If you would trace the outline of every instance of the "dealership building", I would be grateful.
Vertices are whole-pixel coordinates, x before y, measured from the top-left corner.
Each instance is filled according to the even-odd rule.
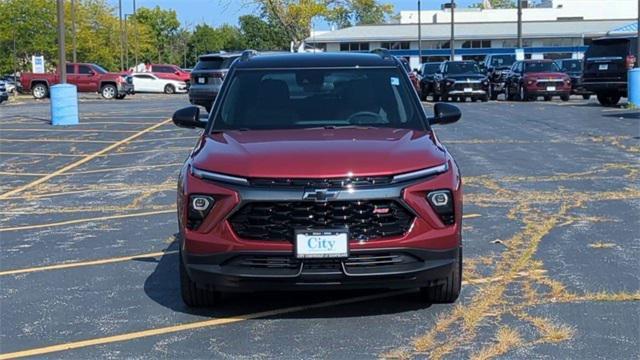
[[[592,40],[609,34],[637,22],[638,0],[544,0],[530,3],[522,11],[522,33],[524,53],[527,58],[580,58]],[[401,11],[398,23],[390,24],[355,26],[332,31],[315,32],[305,41],[309,46],[329,52],[348,51],[367,51],[378,48],[387,48],[395,55],[408,58],[413,68],[418,66],[419,60],[418,11]],[[455,9],[454,18],[455,44],[455,59],[481,60],[488,54],[514,53],[517,46],[517,9],[467,9]],[[420,11],[422,62],[447,60],[450,56],[451,9]]]

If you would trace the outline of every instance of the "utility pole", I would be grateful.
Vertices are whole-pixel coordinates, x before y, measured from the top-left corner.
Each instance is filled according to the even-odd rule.
[[[134,23],[133,21],[134,40],[135,44],[134,49],[135,53],[134,56],[135,66],[139,65],[138,64],[138,36],[137,27],[136,6],[136,0],[133,0],[133,9]]]
[[[636,67],[640,68],[640,2],[638,5],[638,10],[637,29],[637,44],[636,63]]]
[[[517,0],[517,46],[519,49],[523,47],[522,34],[522,0]]]
[[[58,72],[61,84],[65,84],[67,81],[66,67],[65,44],[65,37],[64,14],[64,0],[57,0],[57,12],[58,30],[57,28],[58,36],[58,53],[59,57],[58,62]]]
[[[124,48],[123,43],[123,28],[122,7],[122,0],[119,0],[118,10],[119,12],[119,33],[120,55],[120,70],[124,70],[124,57],[123,52]]]
[[[128,26],[127,17],[131,14],[125,14],[124,17],[124,38],[125,58],[125,65],[124,70],[129,69],[129,56],[128,35]]]
[[[418,64],[421,65],[422,63],[422,45],[421,24],[421,0],[418,0],[418,41],[419,59]]]
[[[451,57],[450,61],[454,61],[455,57],[455,39],[454,22],[455,2],[455,0],[451,0],[450,7],[451,5],[451,28],[450,47],[451,53],[450,57]]]
[[[70,14],[71,12],[72,32],[72,47],[73,53],[72,59],[73,57],[73,62],[76,63],[77,61],[77,54],[76,33],[76,28],[75,7],[75,0],[71,0],[71,9]]]

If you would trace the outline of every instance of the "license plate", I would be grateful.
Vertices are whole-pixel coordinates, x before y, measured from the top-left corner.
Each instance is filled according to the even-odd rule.
[[[474,90],[471,88],[464,88],[464,92],[471,92]]]
[[[206,80],[207,79],[203,77],[199,77],[198,79],[198,83],[201,84],[205,84]]]
[[[547,86],[546,90],[549,91],[556,91],[556,87],[554,86]]]
[[[297,258],[344,258],[348,257],[348,233],[344,230],[319,230],[309,231],[305,230],[296,232],[295,247],[295,254]]]
[[[598,69],[601,71],[606,70],[608,70],[608,64],[600,64]]]

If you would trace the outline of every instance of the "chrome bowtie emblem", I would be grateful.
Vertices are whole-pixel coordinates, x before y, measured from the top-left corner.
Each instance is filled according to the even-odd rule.
[[[339,190],[319,189],[307,191],[306,190],[303,196],[303,200],[310,200],[318,202],[325,202],[336,198],[339,194]]]

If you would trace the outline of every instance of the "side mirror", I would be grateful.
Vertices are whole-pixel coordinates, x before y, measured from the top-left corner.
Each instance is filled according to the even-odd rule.
[[[445,103],[436,103],[434,107],[434,117],[429,119],[431,125],[436,124],[448,124],[456,122],[463,116],[459,108],[456,106]]]
[[[177,71],[177,70],[173,73],[176,75],[180,75],[180,71]]]
[[[204,128],[207,123],[200,121],[199,117],[200,115],[200,109],[195,106],[190,106],[178,110],[173,114],[172,119],[175,125],[179,127],[188,128]]]
[[[87,74],[90,76],[94,76],[96,73],[93,71],[91,71]]]

